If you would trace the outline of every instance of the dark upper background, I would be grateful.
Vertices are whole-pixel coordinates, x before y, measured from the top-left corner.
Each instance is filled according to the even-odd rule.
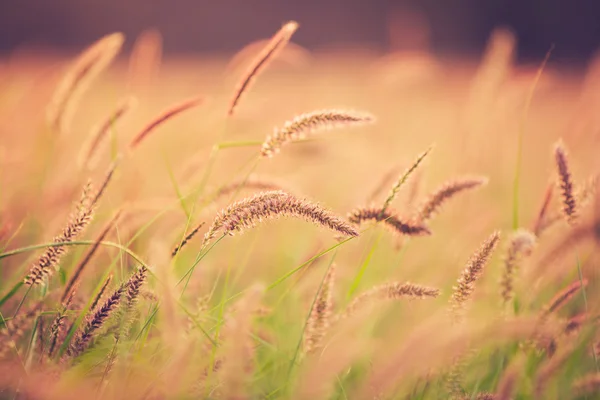
[[[405,45],[426,43],[435,52],[449,54],[478,54],[482,49],[492,28],[502,25],[511,27],[518,35],[519,59],[524,60],[538,59],[543,56],[553,42],[556,46],[553,56],[554,61],[585,62],[600,46],[600,0],[275,0],[0,0],[0,54],[24,47],[50,47],[68,51],[80,49],[104,34],[121,30],[130,39],[146,28],[155,27],[163,33],[165,50],[169,55],[206,52],[233,52],[251,41],[269,36],[287,20],[294,19],[300,23],[300,28],[293,41],[312,49],[328,46],[362,45],[380,51]],[[427,26],[427,34],[415,35],[412,26]]]

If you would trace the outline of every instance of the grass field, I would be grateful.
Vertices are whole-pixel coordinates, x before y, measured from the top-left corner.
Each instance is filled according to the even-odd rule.
[[[587,69],[548,64],[518,65],[513,61],[514,39],[505,31],[496,32],[481,59],[439,57],[426,53],[375,54],[366,50],[310,52],[287,41],[296,27],[286,26],[269,41],[256,42],[237,54],[191,58],[161,57],[160,35],[153,31],[139,38],[130,54],[120,51],[122,36],[108,36],[77,57],[22,50],[0,60],[0,315],[0,394],[7,399],[127,398],[152,399],[224,398],[307,399],[599,399],[598,258],[600,199],[595,194],[600,134],[600,64],[591,62]],[[280,149],[269,158],[264,143]],[[230,105],[241,87],[241,95],[233,111]],[[257,74],[240,87],[253,68]]]

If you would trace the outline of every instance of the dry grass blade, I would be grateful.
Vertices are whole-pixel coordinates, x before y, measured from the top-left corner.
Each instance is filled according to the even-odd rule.
[[[91,222],[94,209],[94,198],[91,183],[88,183],[84,188],[82,195],[74,210],[71,214],[68,223],[63,230],[61,234],[54,238],[54,243],[58,244],[71,242],[79,236]],[[33,266],[23,282],[28,285],[41,284],[44,278],[51,275],[62,258],[67,251],[65,246],[56,245],[47,248],[43,255],[37,261]]]
[[[281,191],[269,191],[260,193],[254,196],[234,203],[221,212],[216,218],[206,234],[203,243],[203,248],[215,237],[217,232],[222,230],[224,234],[234,235],[235,230],[239,232],[245,229],[253,227],[260,222],[285,216],[300,218],[314,223],[319,226],[325,227],[345,236],[358,236],[358,232],[349,224],[339,217],[317,204],[305,199],[299,199],[288,193]]]
[[[159,126],[183,112],[199,105],[203,102],[203,97],[198,96],[185,100],[172,106],[160,113],[143,127],[133,138],[129,146],[131,150],[135,149],[149,134]]]
[[[475,283],[480,278],[483,273],[484,268],[499,241],[500,234],[497,230],[485,240],[477,251],[472,256],[468,262],[466,267],[462,272],[457,282],[457,285],[453,287],[453,293],[450,300],[452,315],[455,321],[458,322],[462,319],[462,311],[464,310],[465,304],[471,297],[475,289]]]
[[[252,62],[242,77],[237,85],[232,99],[229,104],[228,115],[233,115],[235,109],[241,97],[250,87],[253,82],[257,77],[261,73],[283,48],[289,41],[291,37],[298,28],[298,23],[294,21],[290,21],[285,24],[271,39],[261,52]]]
[[[395,184],[392,188],[381,209],[381,214],[383,214],[391,204],[398,192],[401,187],[429,153],[433,147],[430,147],[418,157],[415,161],[399,178]]]
[[[387,209],[383,212],[381,208],[369,207],[358,208],[349,213],[348,218],[349,221],[355,224],[361,224],[362,222],[369,221],[383,222],[393,233],[397,234],[413,236],[430,235],[430,231],[426,226],[411,222],[404,222],[395,214],[394,210]]]
[[[434,298],[440,295],[440,289],[409,283],[392,282],[373,287],[373,288],[357,296],[346,308],[344,312],[340,315],[340,319],[348,318],[357,312],[357,310],[379,301],[396,300],[405,298],[412,299]]]
[[[308,319],[304,339],[304,353],[309,354],[317,350],[320,346],[329,326],[333,308],[333,289],[335,281],[335,265],[332,264],[329,268],[323,281]]]
[[[563,213],[569,224],[573,224],[577,217],[577,206],[575,198],[573,181],[571,172],[570,171],[566,151],[561,141],[555,146],[555,158],[558,174],[558,185],[560,189],[563,200]]]
[[[100,72],[106,68],[119,52],[124,41],[124,36],[120,33],[113,33],[102,38],[92,45],[80,55],[64,76],[53,95],[50,103],[47,109],[47,113],[49,124],[56,132],[61,133],[66,130],[68,122],[80,96],[91,82]]]
[[[120,101],[113,111],[103,120],[97,125],[93,127],[89,135],[89,139],[81,149],[79,155],[79,165],[84,168],[93,169],[97,164],[102,150],[105,146],[110,132],[121,118],[128,112],[135,107],[137,103],[137,99],[133,96],[129,96]]]
[[[438,212],[445,202],[461,192],[479,187],[485,185],[488,181],[488,179],[483,177],[463,177],[445,183],[430,195],[428,199],[421,205],[417,214],[416,221],[425,222]]]
[[[530,255],[536,242],[536,235],[526,230],[522,229],[513,233],[509,242],[507,253],[504,259],[504,264],[503,275],[500,282],[501,288],[501,295],[503,303],[506,304],[514,298],[514,277],[517,270],[522,259],[527,256]]]
[[[367,113],[348,110],[335,110],[319,110],[297,116],[291,120],[286,122],[282,128],[276,128],[273,134],[267,137],[262,146],[261,153],[262,157],[271,157],[279,152],[281,147],[286,144],[306,137],[310,134],[323,130],[346,126],[362,125],[366,123],[371,123],[375,121],[375,117]]]

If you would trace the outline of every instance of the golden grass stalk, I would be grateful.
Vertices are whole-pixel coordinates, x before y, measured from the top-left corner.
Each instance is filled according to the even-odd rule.
[[[101,243],[105,238],[116,223],[122,213],[119,210],[113,217],[105,226],[96,240],[94,245],[90,248],[86,254],[79,263],[75,269],[72,275],[64,289],[61,299],[64,302],[70,294],[71,290],[75,284],[79,282],[80,277],[83,271],[99,248]]]
[[[111,62],[119,52],[124,41],[124,36],[120,33],[113,33],[102,38],[85,50],[75,61],[67,71],[57,87],[47,108],[47,116],[50,127],[58,133],[62,133],[67,130],[69,121],[78,102],[78,98],[84,93],[90,84]]]
[[[419,208],[417,213],[416,220],[420,222],[425,222],[438,212],[445,202],[461,192],[480,187],[488,182],[488,179],[484,177],[463,177],[446,182],[431,194]]]
[[[548,213],[549,207],[552,199],[553,189],[553,185],[554,184],[550,183],[545,191],[544,198],[536,219],[533,225],[533,232],[538,238],[544,230],[548,227],[549,218]]]
[[[134,137],[130,143],[129,147],[131,151],[136,148],[148,135],[158,127],[183,112],[199,105],[203,102],[203,97],[197,96],[185,100],[170,107],[160,113],[144,126]]]
[[[88,182],[84,189],[81,197],[74,210],[71,214],[68,223],[63,230],[62,233],[54,238],[54,243],[58,244],[71,242],[79,236],[91,222],[94,209],[94,197],[91,183]],[[53,274],[55,268],[67,251],[66,246],[56,245],[47,248],[43,254],[32,267],[29,273],[23,281],[28,285],[41,284],[44,278]]]
[[[594,394],[600,392],[600,373],[597,372],[586,375],[581,378],[577,379],[573,384],[573,391],[579,396],[584,396]]]
[[[500,284],[501,288],[501,297],[504,304],[506,304],[512,300],[514,296],[514,278],[520,263],[524,257],[530,255],[536,242],[536,236],[532,233],[524,229],[520,229],[512,234],[509,243],[507,252],[504,261],[504,266],[503,273]]]
[[[318,110],[308,113],[302,114],[286,122],[282,128],[276,128],[273,134],[268,136],[262,146],[261,153],[262,157],[272,157],[279,152],[281,147],[286,144],[306,137],[310,134],[320,131],[337,127],[360,125],[374,122],[375,117],[368,113],[345,110]]]
[[[335,281],[335,265],[332,264],[329,268],[318,292],[309,317],[307,323],[304,339],[304,352],[308,354],[312,353],[319,349],[322,341],[328,330],[333,309],[333,289]]]
[[[136,106],[137,102],[136,98],[132,96],[128,96],[120,101],[112,112],[103,120],[91,129],[88,139],[79,152],[79,164],[82,168],[93,169],[97,165],[102,151],[106,146],[108,137],[110,132],[121,118]]]
[[[190,241],[205,224],[204,220],[203,222],[202,222],[198,225],[174,248],[171,254],[171,257],[175,257],[181,249],[183,247]]]
[[[270,63],[285,46],[289,41],[291,37],[298,28],[298,23],[294,21],[290,21],[283,25],[281,29],[274,35],[268,43],[252,62],[236,86],[234,94],[230,102],[228,110],[228,116],[232,115],[242,96],[250,87],[258,76]]]
[[[434,298],[440,295],[440,289],[409,283],[392,282],[376,286],[369,290],[357,296],[346,308],[339,318],[344,319],[350,317],[360,309],[376,302],[390,300],[397,300],[405,298],[413,299]]]
[[[206,233],[202,247],[204,248],[216,235],[217,231],[223,231],[223,234],[233,235],[235,231],[240,232],[244,229],[253,227],[260,222],[285,216],[290,217],[300,218],[331,230],[345,236],[358,236],[358,232],[349,224],[341,218],[335,215],[318,204],[305,199],[299,199],[288,193],[281,191],[267,191],[234,203],[219,213]]]
[[[500,234],[497,230],[489,236],[482,244],[478,250],[472,255],[457,281],[457,285],[453,287],[453,293],[450,300],[451,312],[455,322],[460,322],[466,304],[471,297],[475,289],[475,283],[480,278],[483,273],[484,268],[498,243],[500,238]]]
[[[558,185],[560,189],[563,200],[563,206],[562,208],[564,216],[569,224],[573,224],[576,220],[578,211],[574,191],[574,187],[571,173],[569,167],[566,150],[562,142],[559,142],[555,147],[555,158],[558,174]]]
[[[393,233],[397,234],[413,236],[428,235],[432,234],[426,226],[411,222],[404,222],[395,214],[394,210],[388,209],[384,211],[380,208],[376,207],[366,207],[364,208],[357,208],[348,214],[348,219],[351,223],[358,224],[367,221],[383,222],[386,227],[390,229]]]
[[[128,84],[131,91],[137,88],[146,87],[157,77],[161,66],[162,58],[162,47],[163,41],[161,33],[155,29],[148,29],[139,34],[134,43],[129,60],[128,71]]]
[[[381,214],[383,215],[394,199],[402,185],[405,183],[410,176],[416,169],[432,149],[431,147],[420,155],[418,157],[415,161],[399,178],[392,188],[388,196],[384,202],[381,210]]]
[[[571,299],[572,299],[577,292],[587,285],[588,280],[586,279],[575,281],[559,292],[553,297],[543,309],[541,317],[545,317],[550,314],[557,311],[559,309]]]

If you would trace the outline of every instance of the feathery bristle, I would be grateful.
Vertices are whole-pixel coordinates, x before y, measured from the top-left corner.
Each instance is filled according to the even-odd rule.
[[[62,336],[65,330],[66,313],[73,301],[76,290],[75,288],[69,292],[69,296],[63,301],[61,309],[54,320],[50,328],[50,345],[48,349],[48,356],[52,357],[60,336]]]
[[[331,264],[324,278],[312,308],[306,327],[304,345],[304,350],[306,354],[310,354],[319,348],[323,339],[326,334],[328,329],[333,308],[333,289],[335,278],[335,265]]]
[[[224,234],[232,235],[237,231],[253,227],[260,222],[285,216],[300,218],[314,223],[346,236],[358,236],[358,232],[350,225],[341,218],[323,208],[318,204],[305,199],[299,199],[288,193],[281,191],[269,191],[260,193],[252,197],[233,203],[218,215],[205,235],[202,247],[215,237],[217,231],[222,230]]]
[[[103,120],[98,124],[92,128],[87,141],[80,151],[79,156],[79,165],[83,168],[92,169],[97,165],[99,158],[99,154],[106,145],[109,134],[114,128],[117,123],[125,114],[135,107],[137,103],[137,99],[132,96],[128,96],[120,101],[114,110]]]
[[[84,188],[80,201],[76,205],[75,209],[71,215],[68,223],[61,234],[54,239],[54,244],[68,243],[74,240],[91,222],[94,209],[93,196],[91,183],[88,183]],[[65,246],[57,245],[46,248],[44,253],[33,266],[24,281],[28,285],[40,284],[46,276],[50,276],[67,250]]]
[[[269,64],[285,46],[289,41],[294,33],[298,28],[298,23],[294,21],[290,21],[285,24],[271,39],[249,66],[240,80],[237,85],[232,99],[229,104],[228,115],[232,115],[242,96],[250,87],[257,77]]]
[[[173,250],[171,254],[171,257],[175,257],[181,249],[183,247],[190,241],[205,224],[204,220],[184,238]]]
[[[555,146],[555,159],[558,172],[558,185],[560,189],[563,200],[563,212],[566,219],[569,224],[573,224],[577,217],[577,207],[574,192],[572,177],[569,167],[566,151],[561,141]]]
[[[482,177],[463,177],[445,183],[430,195],[428,199],[421,205],[416,216],[416,221],[425,222],[438,212],[445,202],[461,192],[479,187],[487,183],[489,179]]]
[[[471,297],[475,287],[475,282],[480,278],[483,273],[484,268],[499,241],[500,234],[497,230],[489,236],[482,244],[478,250],[474,253],[468,262],[466,267],[462,272],[457,282],[457,285],[453,287],[453,293],[450,300],[452,315],[456,323],[459,322],[466,303]]]
[[[391,204],[398,192],[401,187],[408,179],[421,163],[425,157],[429,154],[433,147],[431,147],[417,157],[415,161],[399,178],[392,188],[381,209],[381,213],[383,214]]]
[[[514,277],[522,258],[528,256],[531,252],[536,242],[536,235],[526,230],[522,229],[513,233],[510,239],[506,256],[505,255],[504,264],[503,275],[501,279],[501,295],[503,303],[506,304],[514,297]]]
[[[544,308],[541,316],[545,316],[558,310],[567,302],[581,289],[587,285],[588,281],[586,278],[582,280],[578,280],[572,283],[562,290],[555,295]]]
[[[136,148],[147,136],[159,126],[167,121],[183,112],[203,103],[203,97],[198,96],[185,100],[172,106],[160,113],[142,128],[134,137],[130,143],[129,147],[131,151]]]
[[[270,157],[279,152],[281,147],[286,144],[306,137],[321,130],[330,129],[337,127],[360,125],[374,122],[375,117],[367,113],[344,110],[320,110],[300,115],[291,120],[286,122],[282,128],[276,128],[273,134],[267,137],[262,146],[261,153],[262,157]]]
[[[348,214],[348,219],[351,223],[358,224],[367,221],[383,222],[393,233],[397,234],[413,236],[426,235],[431,235],[430,231],[426,226],[409,222],[404,222],[395,214],[393,210],[388,209],[384,211],[380,208],[373,207],[357,208]]]
[[[345,311],[340,316],[341,319],[346,318],[352,315],[359,309],[376,301],[391,300],[396,300],[404,298],[434,298],[440,295],[440,289],[409,283],[393,282],[376,286],[369,290],[359,295],[347,306]]]
[[[80,330],[75,340],[69,348],[68,353],[69,357],[76,357],[85,351],[89,345],[96,332],[100,329],[115,310],[120,303],[121,299],[126,287],[122,285],[109,297],[105,301],[100,308],[96,311],[91,310],[93,315],[88,314],[85,325]]]
[[[93,79],[109,65],[119,52],[124,41],[124,36],[120,33],[113,33],[102,38],[85,50],[77,59],[66,73],[54,93],[50,103],[47,109],[48,120],[51,127],[59,133],[63,132],[67,129],[67,125],[77,103],[77,99],[87,88]]]

